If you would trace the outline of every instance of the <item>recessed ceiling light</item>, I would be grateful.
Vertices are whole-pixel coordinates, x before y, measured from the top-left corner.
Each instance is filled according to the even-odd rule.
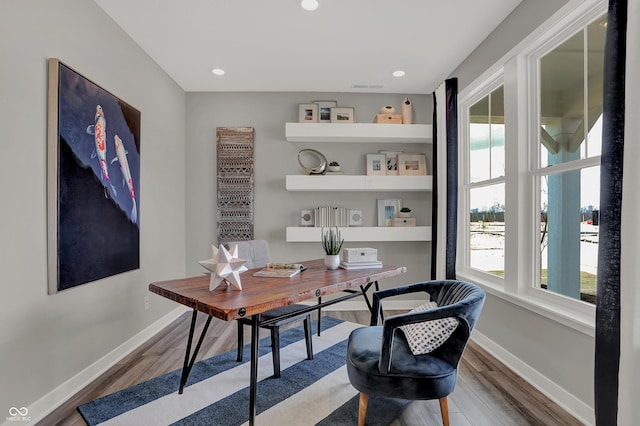
[[[212,71],[213,75],[221,76],[225,74],[225,71],[223,69],[217,68],[212,69]]]
[[[398,71],[394,71],[393,74],[394,77],[403,77],[405,74],[405,72],[401,70],[396,70]]]
[[[302,8],[308,11],[312,11],[316,10],[319,6],[319,4],[318,0],[301,0],[300,4]]]

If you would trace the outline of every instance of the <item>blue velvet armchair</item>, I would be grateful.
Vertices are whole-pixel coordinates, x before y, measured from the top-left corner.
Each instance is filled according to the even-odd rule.
[[[358,424],[364,426],[369,395],[414,400],[439,399],[442,418],[444,426],[449,424],[447,396],[453,392],[457,379],[457,370],[460,359],[482,309],[485,297],[484,290],[473,284],[452,280],[423,282],[376,292],[373,297],[373,312],[370,326],[354,330],[350,335],[347,352],[347,369],[350,382],[360,393]],[[451,336],[432,352],[414,355],[400,326],[451,317],[458,319],[458,324]],[[381,299],[409,293],[427,293],[431,299],[437,303],[437,308],[392,316],[385,319],[383,325],[377,325],[382,312]]]

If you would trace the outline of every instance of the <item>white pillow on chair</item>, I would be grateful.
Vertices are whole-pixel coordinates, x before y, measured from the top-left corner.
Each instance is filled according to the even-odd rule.
[[[458,320],[451,317],[405,325],[399,327],[404,333],[410,348],[414,355],[419,355],[432,352],[445,342],[452,334],[458,325]],[[436,302],[431,301],[416,307],[409,313],[430,310],[438,307]]]

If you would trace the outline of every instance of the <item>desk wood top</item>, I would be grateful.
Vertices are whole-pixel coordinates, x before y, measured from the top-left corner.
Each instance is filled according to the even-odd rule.
[[[291,278],[254,277],[253,273],[262,268],[251,269],[241,274],[242,291],[222,285],[209,292],[210,276],[205,274],[195,277],[157,282],[149,284],[149,291],[209,315],[228,321],[257,314],[280,307],[361,286],[406,272],[406,267],[398,266],[386,266],[379,268],[352,270],[338,269],[330,271],[326,268],[322,259],[301,262],[308,268]]]

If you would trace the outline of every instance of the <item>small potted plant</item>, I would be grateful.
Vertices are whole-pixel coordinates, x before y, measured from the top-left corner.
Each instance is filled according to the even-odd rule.
[[[325,252],[325,266],[329,269],[337,269],[340,263],[339,253],[345,240],[341,238],[339,227],[335,227],[335,231],[330,228],[326,231],[322,227],[322,245]]]
[[[400,211],[399,212],[399,217],[403,218],[407,218],[411,217],[411,209],[407,207],[402,207]]]
[[[338,172],[341,170],[340,165],[337,161],[331,161],[328,166],[328,169],[326,169],[330,172]]]

